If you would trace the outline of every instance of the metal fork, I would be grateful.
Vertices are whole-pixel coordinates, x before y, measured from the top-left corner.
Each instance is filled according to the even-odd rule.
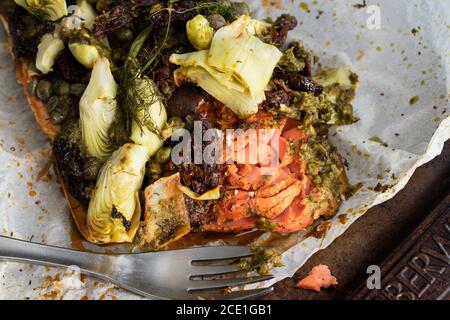
[[[237,278],[214,279],[218,276],[226,274],[239,273],[240,269],[233,264],[213,265],[203,265],[208,262],[223,260],[229,261],[253,255],[250,248],[243,246],[226,246],[191,248],[187,249],[145,253],[119,254],[104,254],[92,253],[33,243],[26,241],[0,236],[0,260],[20,262],[60,267],[78,266],[82,273],[108,281],[122,288],[142,296],[153,299],[197,299],[202,298],[225,299],[239,299],[254,298],[271,292],[272,288],[236,291],[226,294],[224,289],[272,279],[272,276],[241,277]],[[205,290],[212,290],[208,293],[201,292]]]

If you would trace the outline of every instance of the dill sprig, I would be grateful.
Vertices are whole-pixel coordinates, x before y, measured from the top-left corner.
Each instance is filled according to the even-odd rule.
[[[134,121],[141,129],[146,128],[161,137],[161,132],[153,122],[148,108],[155,103],[160,101],[164,104],[164,97],[159,91],[157,86],[149,76],[159,63],[161,55],[166,46],[170,33],[172,14],[184,14],[193,11],[207,15],[214,14],[220,14],[225,17],[231,19],[235,19],[236,5],[227,0],[222,0],[210,1],[206,0],[198,1],[195,7],[184,9],[175,9],[173,5],[179,0],[169,0],[167,7],[154,8],[149,14],[148,19],[158,14],[168,12],[168,20],[161,37],[157,37],[154,33],[154,29],[151,25],[142,30],[133,42],[130,49],[121,73],[120,86],[121,90],[120,97],[120,105],[123,112],[126,130],[130,133],[132,124]],[[154,35],[152,50],[143,47],[153,33]]]
[[[144,44],[148,39],[153,30],[152,26],[143,29],[131,45],[123,70],[121,80],[121,104],[125,117],[125,123],[127,130],[131,130],[132,123],[134,122],[138,125],[140,129],[146,128],[161,137],[162,135],[149,112],[149,107],[160,101],[164,106],[164,98],[155,83],[147,75],[157,66],[161,54],[169,35],[170,21],[171,14],[169,10],[169,21],[162,40],[154,39],[154,45],[151,51],[143,50]],[[141,59],[139,61],[138,57],[141,51],[145,51],[140,55]]]

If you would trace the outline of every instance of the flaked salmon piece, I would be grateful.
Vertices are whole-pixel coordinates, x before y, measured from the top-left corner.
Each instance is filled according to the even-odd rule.
[[[250,208],[250,193],[242,191],[236,193],[233,191],[225,194],[224,199],[215,206],[216,210],[216,220],[213,222],[220,224],[228,223],[228,222],[242,219],[252,215]]]
[[[295,157],[292,161],[283,167],[286,172],[287,172],[293,177],[297,179],[302,179],[307,176],[306,175],[307,162],[301,157]]]
[[[264,228],[274,232],[285,233],[290,233],[305,229],[314,222],[312,215],[305,211],[305,206],[302,202],[301,197],[297,197],[291,204],[282,214],[275,218],[270,220],[265,220],[263,224]]]
[[[241,168],[236,171],[232,168],[228,171],[229,175],[226,179],[226,187],[233,189],[240,189],[248,191],[249,190],[255,190],[261,187],[264,183],[264,176],[261,175],[261,171],[258,166],[242,165]],[[229,173],[231,172],[236,172],[234,173]]]
[[[258,197],[264,198],[271,197],[279,193],[287,188],[293,184],[298,180],[294,178],[281,169],[280,172],[274,180],[269,182],[263,187],[257,190],[255,194],[257,198]]]
[[[332,276],[331,272],[328,266],[324,265],[318,265],[313,267],[309,274],[305,278],[301,280],[297,283],[296,287],[309,290],[313,290],[319,292],[320,292],[321,288],[329,288],[330,286],[334,286],[338,284],[336,277]]]
[[[290,186],[283,190],[270,197],[265,198],[261,197],[255,197],[250,200],[250,207],[260,216],[270,219],[274,218],[280,215],[283,211],[289,207],[292,202],[301,192],[301,181],[295,180]]]
[[[302,143],[306,141],[307,139],[306,133],[298,128],[294,127],[282,133],[282,137],[283,137],[295,148],[294,152],[298,153],[300,151],[300,147]]]
[[[306,196],[302,194],[293,200],[290,206],[280,215],[272,219],[265,220],[263,225],[268,229],[275,232],[286,233],[291,233],[305,229],[321,216],[328,216],[336,211],[336,202],[330,191],[323,189],[316,188],[310,190]],[[302,182],[303,185],[302,190],[309,188],[313,188],[312,181],[306,177]]]

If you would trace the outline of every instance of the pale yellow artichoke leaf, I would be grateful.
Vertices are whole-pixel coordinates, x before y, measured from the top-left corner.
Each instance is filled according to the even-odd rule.
[[[226,88],[206,71],[202,68],[196,67],[181,67],[175,70],[174,77],[176,82],[181,83],[186,80],[196,83],[207,92],[230,109],[241,118],[245,118],[258,112],[258,106],[265,98],[264,91],[260,96],[253,98],[248,91],[242,92],[235,90]]]
[[[79,106],[82,137],[83,142],[89,154],[102,160],[107,159],[113,151],[110,144],[109,131],[117,113],[117,103],[116,99],[117,91],[117,85],[111,72],[108,59],[101,57],[95,61],[89,83],[80,100]]]
[[[180,185],[179,188],[185,195],[192,199],[197,200],[203,201],[220,199],[220,191],[221,187],[220,185],[213,189],[209,190],[204,193],[200,195],[196,193],[189,188],[185,186]]]
[[[204,69],[214,78],[219,82],[229,89],[233,89],[240,92],[244,92],[246,89],[243,85],[236,81],[234,77],[230,74],[225,73],[218,70],[208,65],[207,61],[209,52],[209,50],[203,50],[194,52],[182,54],[172,54],[170,57],[170,61],[171,63],[185,67],[199,67]]]
[[[267,86],[272,76],[274,70],[282,54],[275,46],[265,43],[248,32],[247,27],[251,20],[249,16],[243,16],[240,17],[231,24],[220,29],[214,35],[209,52],[207,64],[225,73],[231,74],[249,90],[253,98],[259,97]]]

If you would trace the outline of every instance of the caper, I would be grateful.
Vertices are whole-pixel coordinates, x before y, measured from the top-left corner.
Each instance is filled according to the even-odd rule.
[[[28,91],[30,95],[34,96],[36,95],[36,91],[38,83],[39,83],[39,79],[35,78],[32,78],[29,83],[28,87]]]
[[[60,104],[59,106],[60,108],[65,110],[67,115],[70,115],[74,108],[73,107],[73,102],[72,98],[68,95],[65,95],[60,97]]]
[[[62,111],[63,110],[57,109],[55,109],[50,115],[50,121],[54,124],[59,124],[63,122],[65,118],[65,116]]]
[[[213,14],[207,17],[211,27],[216,30],[217,30],[227,25],[227,22],[223,16],[219,14]]]
[[[231,4],[233,9],[232,11],[234,16],[238,17],[242,15],[247,15],[250,13],[250,9],[246,2],[234,2],[232,3]]]
[[[88,157],[85,161],[83,165],[83,174],[84,178],[90,181],[95,181],[97,177],[99,171],[102,165],[102,163],[98,158],[92,157]]]
[[[192,115],[190,114],[186,116],[185,120],[184,124],[185,122],[185,128],[190,131],[192,131],[194,127],[195,117]]]
[[[106,0],[98,0],[96,4],[96,10],[100,13],[101,13],[107,9],[108,5],[108,4]]]
[[[59,107],[60,103],[60,97],[58,96],[51,96],[48,101],[47,106],[49,113],[52,113],[54,111]]]
[[[130,42],[134,40],[134,34],[132,30],[132,29],[124,27],[122,28],[120,28],[115,34],[117,40],[121,42]]]
[[[87,85],[80,83],[75,83],[70,86],[70,94],[71,94],[77,97],[81,97],[86,89],[87,87]]]
[[[56,94],[61,96],[70,94],[70,84],[67,82],[63,80],[58,80],[54,82],[53,87],[53,92]]]
[[[124,57],[122,50],[118,49],[116,49],[112,51],[112,60],[117,63],[121,63],[123,60],[123,55]]]
[[[72,99],[68,96],[52,96],[49,100],[48,104],[48,108],[50,115],[50,119],[53,124],[60,124],[66,119],[71,116],[74,111]]]
[[[160,149],[159,149],[156,154],[155,157],[156,162],[163,164],[168,162],[170,160],[171,152],[171,148],[169,147],[164,147]]]
[[[177,129],[184,128],[185,124],[184,123],[180,117],[170,117],[167,122],[167,126],[173,128],[173,130]]]
[[[52,89],[52,85],[50,82],[45,80],[41,80],[37,85],[36,90],[36,94],[39,99],[45,102],[51,97],[53,92]]]
[[[156,180],[160,178],[162,174],[162,169],[161,164],[156,162],[157,161],[150,161],[147,163],[146,170],[146,176],[151,180]]]

